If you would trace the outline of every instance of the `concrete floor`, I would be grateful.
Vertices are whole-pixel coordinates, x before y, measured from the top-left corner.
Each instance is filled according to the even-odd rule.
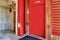
[[[4,30],[6,31],[0,31],[0,40],[18,40],[20,38],[14,34],[15,33],[9,30]]]

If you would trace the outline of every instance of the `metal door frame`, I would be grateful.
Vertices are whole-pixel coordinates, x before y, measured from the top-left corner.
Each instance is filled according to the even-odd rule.
[[[51,8],[50,1],[51,0],[46,0],[45,4],[46,3],[45,7],[47,8],[45,8],[46,12],[45,21],[46,19],[45,23],[46,29],[46,40],[51,40],[51,31],[50,20],[50,15],[51,11],[50,6]]]
[[[15,31],[16,35],[18,35],[18,0],[15,1],[17,1],[16,4],[16,23],[15,27],[16,25],[16,31],[15,29],[16,33]]]

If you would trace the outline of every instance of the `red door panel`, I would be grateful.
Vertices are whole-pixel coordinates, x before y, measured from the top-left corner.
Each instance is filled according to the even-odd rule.
[[[24,34],[25,33],[24,26],[24,18],[25,20],[24,15],[24,0],[18,0],[18,36],[20,36]]]
[[[42,0],[41,0],[42,2],[42,4],[37,5],[39,4],[34,5],[31,1],[33,1],[35,0],[31,0],[30,3],[30,34],[31,34],[39,36],[45,37],[45,17],[44,19],[45,15],[45,11],[44,8],[45,10],[45,5],[44,5]]]
[[[41,4],[45,4],[45,1],[43,0],[30,0],[30,6],[41,5]]]

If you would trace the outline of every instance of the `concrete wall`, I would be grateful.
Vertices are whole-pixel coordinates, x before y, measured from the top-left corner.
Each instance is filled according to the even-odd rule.
[[[0,2],[0,30],[10,29],[13,30],[13,13],[9,13],[8,10],[8,2],[10,1],[6,1],[2,0]]]

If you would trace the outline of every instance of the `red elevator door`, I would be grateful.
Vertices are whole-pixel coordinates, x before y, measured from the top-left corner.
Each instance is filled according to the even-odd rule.
[[[45,37],[45,17],[44,19],[45,15],[45,9],[44,11],[45,7],[44,1],[45,2],[44,0],[30,0],[30,28],[29,26],[30,30],[30,36],[31,34],[43,37]]]
[[[25,19],[24,14],[25,16],[24,11],[24,0],[18,0],[18,36],[20,36],[24,35],[25,31],[24,27],[25,29],[25,20],[24,22]]]

